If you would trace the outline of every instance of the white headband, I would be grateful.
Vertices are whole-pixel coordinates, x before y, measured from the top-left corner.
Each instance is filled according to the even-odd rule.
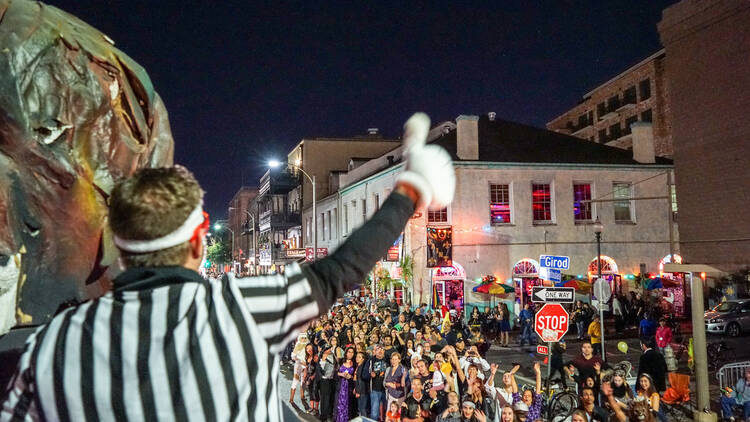
[[[159,238],[147,240],[131,240],[121,238],[115,235],[114,242],[118,248],[124,251],[135,253],[141,253],[152,252],[169,248],[185,242],[192,238],[196,228],[204,221],[202,202],[197,205],[197,206],[191,213],[183,224],[173,232]]]

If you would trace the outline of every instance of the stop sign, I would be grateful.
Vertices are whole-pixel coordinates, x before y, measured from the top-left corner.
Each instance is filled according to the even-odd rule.
[[[535,317],[535,331],[540,338],[545,342],[558,342],[567,333],[569,324],[569,315],[562,305],[555,303],[547,303],[538,311]]]

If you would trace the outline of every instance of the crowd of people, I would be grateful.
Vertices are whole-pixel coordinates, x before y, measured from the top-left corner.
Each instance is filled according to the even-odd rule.
[[[379,421],[551,421],[547,412],[548,399],[538,361],[524,369],[534,374],[534,381],[522,387],[517,380],[520,363],[488,362],[487,352],[493,340],[502,347],[509,344],[511,315],[504,304],[482,312],[475,308],[465,323],[462,314],[452,309],[430,309],[425,305],[412,308],[399,305],[383,296],[376,300],[370,297],[341,300],[327,314],[316,320],[284,354],[294,369],[289,401],[296,405],[297,396],[302,409],[322,420],[348,421],[358,415]],[[625,372],[612,368],[598,356],[592,340],[598,335],[588,326],[588,336],[580,344],[580,353],[574,359],[566,358],[566,342],[555,344],[551,354],[551,381],[557,390],[577,391],[579,408],[568,417],[574,421],[626,421],[637,411],[645,409],[646,420],[666,420],[660,405],[660,395],[666,388],[666,367],[664,358],[656,348],[656,337],[642,339],[643,352],[634,389],[628,385]],[[518,315],[519,343],[533,342],[533,307],[526,305]],[[599,322],[594,315],[590,324]]]

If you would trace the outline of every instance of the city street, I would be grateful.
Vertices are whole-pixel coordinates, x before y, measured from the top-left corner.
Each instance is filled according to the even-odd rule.
[[[526,347],[522,350],[517,346],[506,348],[493,345],[485,357],[490,363],[497,363],[501,365],[496,382],[500,381],[501,371],[510,369],[515,362],[521,364],[517,379],[519,386],[533,383],[533,364],[537,361],[543,362],[544,357],[536,353],[536,347]],[[632,376],[636,375],[641,351],[639,341],[635,338],[609,340],[605,339],[607,354],[607,362],[613,365],[626,360],[631,363],[633,368]],[[708,344],[719,341],[725,341],[729,349],[726,363],[746,360],[750,360],[750,348],[745,347],[748,341],[748,336],[733,337],[708,335]],[[279,390],[282,403],[288,403],[292,372],[292,365],[282,365],[279,381]],[[709,371],[711,403],[714,411],[719,411],[718,400],[719,395],[716,371]],[[581,342],[575,339],[575,334],[566,336],[568,345],[565,357],[566,362],[579,355]],[[299,393],[296,394],[294,407],[286,407],[296,413],[296,417],[305,421],[317,421],[313,416],[304,412],[303,407],[299,400]],[[681,359],[679,372],[689,373],[686,356]],[[628,350],[625,354],[618,350],[617,345],[621,340],[628,344]],[[542,365],[542,373],[546,375],[546,366]],[[695,387],[694,382],[691,378],[691,392]]]

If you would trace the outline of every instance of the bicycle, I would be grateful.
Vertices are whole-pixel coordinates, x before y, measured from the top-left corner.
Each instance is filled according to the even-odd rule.
[[[551,396],[548,401],[546,413],[546,420],[553,422],[560,422],[565,420],[572,415],[573,411],[579,407],[579,400],[576,394],[568,390],[564,390]]]
[[[719,369],[727,363],[736,362],[736,351],[728,346],[725,341],[720,341],[718,342],[710,343],[707,347],[708,369],[711,371],[715,371]]]

